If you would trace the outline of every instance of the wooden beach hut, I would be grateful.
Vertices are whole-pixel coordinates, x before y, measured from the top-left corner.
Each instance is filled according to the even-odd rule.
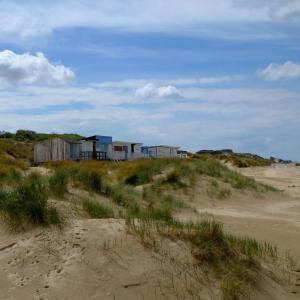
[[[34,146],[34,163],[40,163],[48,161],[76,160],[80,159],[81,146],[81,142],[74,140],[65,138],[55,137],[57,138],[52,138],[45,141]]]

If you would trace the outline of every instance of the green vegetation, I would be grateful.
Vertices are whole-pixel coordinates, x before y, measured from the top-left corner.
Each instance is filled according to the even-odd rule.
[[[0,179],[11,173],[11,168],[16,168],[19,170],[23,170],[27,169],[33,156],[33,149],[31,145],[24,143],[17,142],[10,140],[0,139]]]
[[[99,203],[91,200],[86,199],[82,199],[82,201],[81,201],[83,209],[88,213],[91,218],[113,218],[114,216],[113,210],[110,208],[106,207]]]
[[[239,299],[248,295],[259,279],[263,268],[260,261],[277,260],[277,249],[267,243],[260,243],[253,239],[236,237],[225,233],[221,224],[211,219],[193,223],[181,223],[174,216],[181,210],[190,208],[180,195],[187,196],[192,195],[197,182],[201,183],[209,198],[226,199],[236,190],[260,193],[276,190],[270,186],[259,183],[230,169],[214,158],[199,156],[185,160],[177,159],[140,160],[120,163],[91,161],[73,162],[51,162],[44,165],[49,168],[50,175],[41,175],[25,172],[32,154],[32,148],[23,142],[15,142],[16,137],[0,140],[1,149],[0,156],[0,182],[4,184],[0,190],[0,217],[14,230],[25,228],[27,224],[43,226],[50,225],[62,226],[64,221],[57,209],[49,203],[49,197],[71,202],[73,190],[90,192],[89,196],[77,197],[76,206],[91,218],[113,218],[117,216],[125,219],[129,230],[138,236],[144,246],[153,248],[158,253],[162,250],[158,243],[163,239],[169,241],[178,241],[188,249],[194,261],[189,263],[188,268],[198,271],[203,269],[219,285],[223,300]],[[97,193],[111,199],[111,207],[90,198]],[[18,132],[18,139],[37,139],[36,134]],[[181,264],[176,257],[171,257],[173,264]]]
[[[126,184],[135,185],[139,185],[148,183],[152,181],[153,181],[154,176],[162,172],[163,168],[163,166],[167,164],[167,162],[165,161],[153,160],[144,161],[146,160],[139,160],[139,162],[132,166],[133,167],[127,169],[126,167],[121,169],[119,173],[120,175],[118,176],[122,176],[127,170],[128,173],[124,181],[125,181]]]
[[[56,197],[63,198],[67,191],[67,186],[69,179],[69,174],[67,169],[60,168],[55,171],[55,172],[49,179],[49,184],[50,190],[53,194]]]
[[[73,139],[78,140],[82,139],[82,136],[81,136],[77,134],[66,134],[68,133],[62,134],[53,133],[49,134],[43,133],[38,133],[34,131],[30,130],[19,129],[14,133],[7,132],[1,135],[0,134],[0,138],[5,139],[9,139],[14,141],[33,142],[38,142],[51,138],[56,137],[60,137]]]
[[[267,258],[276,259],[277,255],[276,248],[266,243],[260,243],[251,239],[233,237],[224,233],[221,225],[213,220],[206,220],[196,223],[183,223],[176,221],[172,218],[164,220],[162,219],[156,220],[150,216],[138,219],[127,218],[127,223],[130,229],[139,236],[143,245],[147,247],[151,247],[160,252],[159,237],[167,238],[173,241],[180,240],[191,245],[191,253],[197,262],[197,266],[186,267],[189,269],[197,268],[190,274],[198,274],[197,269],[206,269],[214,277],[214,281],[220,282],[222,295],[222,299],[226,300],[231,299],[238,299],[249,295],[251,291],[261,276],[261,269],[260,258],[269,259]],[[181,264],[181,262],[176,260],[176,257],[171,257],[172,264]],[[198,276],[195,280],[199,280]]]
[[[226,183],[229,183],[233,188],[238,189],[248,189],[260,192],[272,191],[276,191],[276,189],[268,185],[256,182],[254,179],[244,176],[230,169],[216,160],[212,159],[207,159],[203,160],[201,159],[195,161],[195,164],[198,175],[199,174],[211,177],[215,179],[219,179]]]
[[[49,182],[51,190],[55,196],[63,196],[67,191],[67,187],[68,183],[72,183],[76,184],[86,190],[93,192],[101,192],[102,188],[102,180],[101,173],[97,170],[88,167],[88,165],[77,163],[71,163],[55,163],[48,165],[54,168],[54,174],[50,177]]]
[[[228,155],[220,154],[200,154],[192,155],[192,157],[197,158],[206,159],[210,159],[212,158],[216,160],[223,161],[226,163],[228,162],[237,167],[242,168],[261,166],[270,166],[273,162],[269,159],[264,158],[260,156],[253,154],[234,153],[232,154],[226,154]]]
[[[16,188],[11,191],[0,191],[0,213],[4,220],[11,228],[16,230],[22,228],[28,223],[38,225],[47,225],[51,224],[60,225],[63,223],[56,209],[56,208],[50,206],[47,200],[48,198],[48,191],[46,182],[39,174],[33,174],[21,180],[16,187]]]

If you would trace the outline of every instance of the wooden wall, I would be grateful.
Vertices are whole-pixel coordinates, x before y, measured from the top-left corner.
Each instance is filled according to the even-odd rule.
[[[49,161],[56,161],[67,160],[71,159],[70,154],[70,143],[69,143],[64,140],[60,138],[52,138],[40,144],[35,145],[34,150],[34,162],[37,163]],[[72,157],[72,159],[79,159],[80,145],[81,144],[73,144],[76,148],[76,156],[78,152],[78,158],[76,157]]]

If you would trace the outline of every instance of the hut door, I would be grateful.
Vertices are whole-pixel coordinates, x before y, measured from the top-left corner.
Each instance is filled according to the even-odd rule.
[[[78,159],[77,150],[78,145],[76,144],[70,144],[70,158],[71,160],[75,160]]]
[[[96,141],[93,141],[93,159],[97,159],[96,146]]]
[[[123,147],[125,154],[125,158],[127,161],[128,157],[128,146],[123,146]]]

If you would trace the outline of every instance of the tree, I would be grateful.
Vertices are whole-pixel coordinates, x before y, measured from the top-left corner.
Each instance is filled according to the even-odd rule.
[[[33,140],[34,135],[36,135],[36,132],[35,131],[27,130],[19,129],[21,130],[17,130],[15,136],[16,140],[23,141]]]

